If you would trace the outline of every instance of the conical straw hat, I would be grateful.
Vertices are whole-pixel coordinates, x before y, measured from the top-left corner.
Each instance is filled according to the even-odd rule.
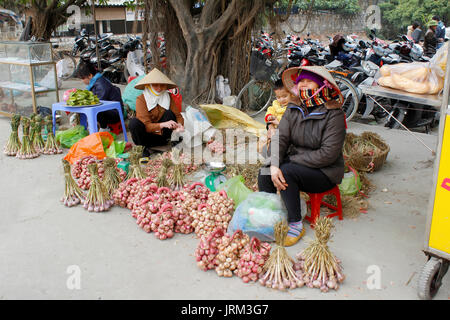
[[[290,68],[284,71],[282,75],[282,80],[285,87],[292,93],[294,93],[293,89],[295,85],[294,83],[301,70],[305,70],[316,74],[320,76],[331,84],[334,90],[339,94],[340,98],[340,103],[342,104],[344,100],[339,88],[336,82],[330,73],[325,67],[321,66],[306,66],[302,67],[298,67]]]
[[[160,71],[158,69],[154,68],[153,70],[142,79],[135,85],[135,89],[142,90],[144,90],[146,85],[155,84],[166,84],[168,85],[168,89],[172,89],[177,87],[177,85],[172,81],[164,74]]]

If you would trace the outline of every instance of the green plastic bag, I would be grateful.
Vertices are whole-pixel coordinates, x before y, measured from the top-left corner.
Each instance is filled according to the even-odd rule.
[[[88,131],[82,125],[78,125],[66,130],[56,131],[56,137],[55,135],[56,140],[60,143],[62,147],[66,148],[70,148],[77,142],[83,138],[89,135]]]
[[[346,173],[345,172],[343,180],[339,186],[339,188],[341,195],[349,196],[353,196],[357,194],[361,189],[362,185],[359,174],[355,171],[350,171]],[[356,174],[356,178],[355,180],[355,176]]]
[[[245,180],[241,174],[230,179],[223,183],[218,186],[217,190],[225,190],[229,198],[233,199],[235,208],[243,201],[253,192],[244,185]]]
[[[106,149],[105,150],[106,156],[112,158],[116,158],[120,155],[118,154],[122,154],[125,148],[126,143],[123,141],[115,141]]]

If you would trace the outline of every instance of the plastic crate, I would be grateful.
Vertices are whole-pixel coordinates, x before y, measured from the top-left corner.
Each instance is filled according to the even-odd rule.
[[[277,61],[265,58],[263,54],[257,51],[253,51],[251,55],[250,64],[250,72],[251,76],[257,80],[266,81],[270,81],[273,75],[276,71],[278,67]]]

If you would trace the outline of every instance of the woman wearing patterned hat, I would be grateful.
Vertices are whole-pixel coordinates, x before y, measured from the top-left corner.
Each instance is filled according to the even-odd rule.
[[[172,89],[178,86],[173,82],[159,70],[155,68],[134,87],[139,90],[144,90],[142,94],[136,99],[136,118],[131,119],[129,123],[129,129],[133,140],[136,145],[142,145],[146,147],[144,150],[144,157],[149,154],[148,148],[156,146],[166,145],[169,141],[174,130],[183,131],[184,120],[180,112],[171,96],[167,90]]]
[[[290,246],[298,242],[305,232],[302,222],[302,215],[300,203],[300,191],[312,193],[321,193],[331,189],[336,185],[341,183],[344,173],[344,163],[342,151],[346,132],[345,114],[341,109],[343,98],[336,83],[330,74],[324,67],[312,66],[304,67],[290,68],[283,73],[282,78],[285,87],[302,101],[299,105],[289,103],[270,146],[270,157],[266,165],[271,170],[261,171],[258,178],[259,191],[274,193],[279,191],[288,212],[289,231],[284,246]]]

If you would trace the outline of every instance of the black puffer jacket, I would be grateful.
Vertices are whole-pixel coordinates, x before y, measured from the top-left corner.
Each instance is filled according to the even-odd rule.
[[[272,137],[271,146],[271,155],[266,164],[279,167],[283,162],[290,161],[312,168],[318,168],[329,178],[331,182],[337,184],[341,183],[344,173],[344,163],[342,151],[346,133],[345,115],[342,109],[328,109],[326,105],[310,108],[301,107],[294,104],[290,103],[287,108],[281,120],[276,134]]]

